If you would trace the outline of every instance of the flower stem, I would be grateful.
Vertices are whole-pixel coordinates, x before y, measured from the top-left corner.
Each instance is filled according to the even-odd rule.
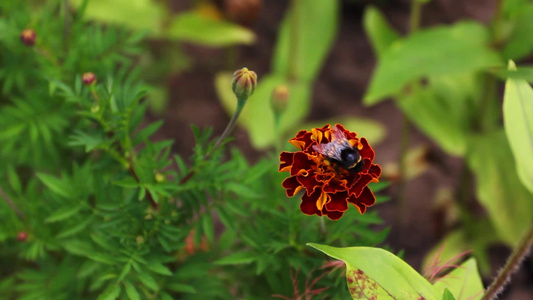
[[[244,106],[247,99],[243,98],[238,98],[237,107],[230,121],[221,135],[216,141],[214,146],[205,156],[203,160],[209,159],[212,154],[218,149],[224,140],[231,132],[235,126],[237,120]],[[183,184],[190,180],[196,173],[196,169],[192,169],[181,179],[180,184]]]
[[[323,215],[320,219],[319,228],[320,226],[320,231],[324,238],[327,236],[326,226],[325,225],[324,217]]]
[[[25,216],[23,213],[15,204],[10,198],[3,190],[0,186],[0,195],[16,214],[21,221],[25,222]]]
[[[525,236],[521,241],[519,245],[515,248],[513,252],[509,258],[503,269],[502,268],[494,281],[493,281],[487,289],[481,300],[487,300],[496,299],[498,295],[509,282],[511,275],[519,268],[520,264],[527,255],[533,244],[533,223],[529,228],[529,229]]]
[[[282,141],[283,139],[281,135],[280,122],[281,116],[279,113],[275,112],[274,113],[274,131],[276,135],[277,138],[275,140],[275,147],[276,153],[281,153],[282,145]]]
[[[299,25],[299,12],[300,0],[292,0],[291,5],[291,16],[290,31],[289,54],[289,60],[288,58],[289,66],[289,72],[288,77],[289,81],[294,81],[297,79],[298,61],[298,47],[299,41],[298,37]]]
[[[230,134],[233,129],[240,114],[244,106],[246,99],[238,99],[238,102],[237,107],[230,121],[222,134],[218,139],[215,144],[213,148],[207,155],[207,159],[210,155],[216,151],[226,137]]]
[[[410,139],[412,127],[411,123],[408,117],[404,113],[402,116],[402,126],[401,131],[398,168],[399,168],[399,179],[397,193],[396,197],[397,199],[397,214],[396,214],[399,219],[398,221],[403,222],[404,209],[405,205],[404,195],[406,179],[406,162]]]
[[[404,196],[406,178],[406,160],[409,147],[412,125],[409,119],[404,113],[402,116],[402,123],[398,165],[399,169],[399,180],[396,194],[397,204],[397,221],[403,222],[403,216],[405,203]],[[409,31],[411,34],[415,32],[420,28],[421,18],[421,11],[423,3],[418,0],[411,0],[411,8],[409,22]],[[411,84],[411,91],[416,91],[417,83]]]

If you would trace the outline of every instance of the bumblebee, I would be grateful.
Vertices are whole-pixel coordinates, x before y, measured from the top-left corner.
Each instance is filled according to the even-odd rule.
[[[312,148],[319,153],[327,157],[331,161],[351,172],[358,173],[364,168],[364,162],[361,157],[358,150],[350,144],[344,133],[335,126],[332,129],[333,136],[331,142],[323,144],[313,145]]]

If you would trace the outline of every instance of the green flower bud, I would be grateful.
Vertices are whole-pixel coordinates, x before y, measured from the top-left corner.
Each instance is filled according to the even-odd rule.
[[[286,109],[288,105],[289,97],[289,88],[285,85],[278,85],[273,91],[271,97],[271,106],[273,110],[276,114],[280,114],[284,112]]]
[[[236,71],[233,75],[232,88],[234,92],[238,99],[247,99],[252,95],[255,90],[257,83],[257,76],[255,72],[251,71],[246,68],[241,69]]]

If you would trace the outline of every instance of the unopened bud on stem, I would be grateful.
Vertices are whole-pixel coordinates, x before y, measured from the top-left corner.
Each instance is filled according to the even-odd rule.
[[[36,38],[36,34],[34,30],[32,29],[25,29],[21,32],[20,37],[21,41],[27,46],[33,46],[35,43]]]
[[[253,71],[251,71],[246,68],[241,69],[236,71],[233,75],[232,87],[233,91],[239,100],[244,100],[248,98],[252,95],[255,90],[257,83],[257,74]]]
[[[83,84],[88,85],[88,86],[91,85],[96,82],[96,78],[95,74],[91,72],[87,72],[82,75],[82,80]]]
[[[289,97],[289,88],[285,85],[278,85],[273,91],[271,97],[271,106],[273,110],[276,114],[282,114],[286,109],[288,105]]]

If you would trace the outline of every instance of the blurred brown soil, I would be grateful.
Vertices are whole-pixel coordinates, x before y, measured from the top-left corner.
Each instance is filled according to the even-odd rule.
[[[376,161],[381,164],[397,161],[402,117],[392,101],[386,101],[371,107],[363,107],[361,101],[376,62],[370,45],[362,27],[362,17],[364,6],[368,3],[377,3],[394,27],[402,33],[407,33],[410,0],[380,1],[344,0],[342,4],[340,27],[337,38],[318,78],[314,85],[310,120],[324,119],[346,114],[374,119],[382,123],[387,129],[386,139],[374,147],[377,153]],[[427,144],[439,154],[440,165],[432,164],[426,172],[407,183],[405,193],[405,207],[402,222],[398,223],[398,213],[396,199],[377,207],[387,226],[392,226],[391,233],[385,243],[397,251],[404,249],[406,261],[419,271],[422,260],[427,253],[443,236],[444,231],[438,230],[439,220],[434,209],[436,193],[441,188],[456,188],[463,161],[441,153],[433,143],[415,128],[411,137],[411,146]],[[175,139],[174,151],[186,157],[192,153],[191,148],[194,144],[190,123],[201,127],[212,126],[216,135],[221,133],[229,119],[219,103],[213,86],[214,76],[218,71],[227,70],[227,50],[205,48],[186,44],[186,53],[194,59],[190,70],[170,78],[168,82],[170,99],[169,105],[163,116],[152,116],[165,119],[161,137]],[[256,71],[259,77],[268,73],[278,28],[289,2],[278,0],[264,0],[259,18],[252,28],[258,36],[257,44],[237,48],[236,68],[245,66]],[[472,19],[488,24],[492,16],[496,0],[472,0],[468,1],[434,0],[423,7],[422,27],[440,24],[450,24],[459,20]],[[512,284],[507,288],[502,299],[533,299],[533,267],[530,259],[513,278]],[[262,154],[251,147],[245,131],[238,128],[234,133],[238,147],[253,160]],[[486,282],[493,278],[510,251],[503,246],[491,248],[490,255],[493,270]],[[182,10],[191,6],[192,1],[174,0],[176,10]],[[393,195],[394,186],[386,192]]]

